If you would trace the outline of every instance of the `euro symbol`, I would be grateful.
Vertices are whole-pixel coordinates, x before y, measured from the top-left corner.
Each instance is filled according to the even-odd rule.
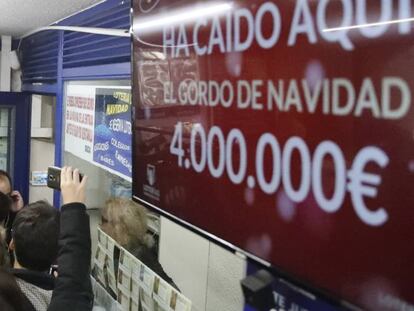
[[[368,225],[373,226],[382,226],[388,219],[388,214],[384,208],[380,207],[374,211],[367,207],[364,201],[364,197],[375,198],[378,192],[377,186],[378,186],[382,183],[381,176],[365,172],[365,169],[368,163],[374,162],[382,168],[386,167],[389,161],[389,159],[385,152],[378,148],[374,147],[366,147],[359,152],[354,160],[352,167],[348,174],[349,181],[347,185],[347,188],[351,195],[351,198],[355,211],[361,220]]]

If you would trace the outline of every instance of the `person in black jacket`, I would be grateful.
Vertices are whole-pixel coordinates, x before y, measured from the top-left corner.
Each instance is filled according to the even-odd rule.
[[[58,276],[56,280],[51,302],[48,311],[87,311],[92,310],[93,304],[93,296],[90,276],[91,246],[90,227],[89,218],[86,212],[85,199],[85,189],[87,180],[87,176],[83,177],[80,183],[79,170],[65,167],[61,171],[61,190],[64,204],[61,209],[58,262]]]
[[[14,267],[11,271],[15,276],[19,286],[24,293],[29,299],[37,311],[45,311],[49,305],[54,287],[54,277],[48,273],[51,266],[56,260],[58,252],[59,222],[59,213],[55,208],[45,201],[39,201],[28,205],[18,213],[13,223],[12,239],[10,243],[9,249],[13,251],[15,256]]]
[[[86,175],[80,183],[79,176],[79,171],[68,168],[63,168],[61,175],[61,186],[63,201],[64,204],[61,209],[60,219],[61,223],[59,236],[58,273],[55,283],[55,287],[50,304],[47,311],[88,311],[92,310],[93,302],[93,297],[89,273],[90,269],[91,251],[91,244],[89,220],[84,203],[85,201],[85,188],[87,179]],[[9,311],[35,311],[34,307],[28,301],[19,288],[13,282],[13,275],[0,271],[0,278],[7,281],[5,287],[0,281],[0,310]]]

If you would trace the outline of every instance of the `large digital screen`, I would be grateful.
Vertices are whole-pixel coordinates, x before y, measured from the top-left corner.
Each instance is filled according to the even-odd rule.
[[[306,283],[368,310],[414,310],[412,280],[414,273],[414,114],[413,105],[414,71],[413,5],[411,0],[391,1],[350,0],[228,1],[135,1],[133,23],[133,89],[134,123],[133,189],[135,199],[144,202],[266,261]]]

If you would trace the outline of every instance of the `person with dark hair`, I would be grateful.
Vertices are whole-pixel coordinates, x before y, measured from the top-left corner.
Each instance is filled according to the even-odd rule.
[[[29,299],[37,310],[46,310],[50,302],[54,285],[54,278],[48,272],[51,266],[56,260],[58,252],[59,218],[59,212],[46,201],[39,201],[28,205],[18,213],[14,221],[12,228],[12,239],[8,248],[14,252],[15,257],[14,268],[11,272],[17,277],[17,282],[24,293]]]
[[[63,205],[61,209],[60,218],[59,252],[57,261],[58,267],[58,276],[56,280],[51,303],[47,311],[87,311],[92,310],[93,304],[93,296],[90,275],[91,251],[91,247],[90,226],[89,217],[86,211],[85,200],[85,189],[88,176],[84,176],[80,182],[79,170],[65,167],[62,169],[61,178],[61,189],[63,201]]]
[[[30,204],[18,213],[14,221],[12,228],[12,234],[11,249],[14,250],[16,257],[16,265],[35,271],[47,271],[56,259],[58,248],[59,220],[59,212],[46,201],[38,201]]]
[[[0,169],[0,224],[3,224],[6,230],[6,240],[8,245],[11,239],[11,228],[15,217],[17,212],[21,210],[24,206],[24,201],[19,191],[13,190],[13,185],[11,177],[6,171]]]
[[[19,191],[15,190],[13,190],[13,185],[11,177],[6,171],[2,170],[0,170],[0,192],[10,197],[13,203],[11,207],[12,212],[17,212],[23,208],[24,207],[24,203],[21,195]]]
[[[40,309],[34,305],[22,292],[14,281],[15,279],[12,274],[0,272],[0,310],[5,311],[36,311],[40,310],[55,311],[88,311],[92,310],[93,302],[93,297],[90,277],[91,243],[89,218],[86,212],[85,201],[85,190],[87,178],[85,175],[80,183],[79,171],[68,168],[63,168],[61,175],[61,189],[64,204],[61,209],[60,218],[61,223],[59,236],[58,273],[56,280],[50,305],[46,308]]]

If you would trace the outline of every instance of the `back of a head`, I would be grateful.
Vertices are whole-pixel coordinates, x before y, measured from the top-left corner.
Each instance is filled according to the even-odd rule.
[[[14,243],[16,259],[21,266],[27,269],[39,271],[43,271],[47,270],[57,257],[58,249],[59,221],[59,214],[57,210],[45,201],[39,201],[30,204],[19,212],[16,217],[13,224],[13,231],[12,235]]]
[[[146,233],[147,231],[147,215],[144,207],[130,200],[122,198],[112,198],[107,201],[105,206],[102,210],[102,217],[103,221],[102,225],[102,229],[111,236],[124,247],[129,248],[133,248],[142,245],[151,246],[152,241],[148,237]]]

